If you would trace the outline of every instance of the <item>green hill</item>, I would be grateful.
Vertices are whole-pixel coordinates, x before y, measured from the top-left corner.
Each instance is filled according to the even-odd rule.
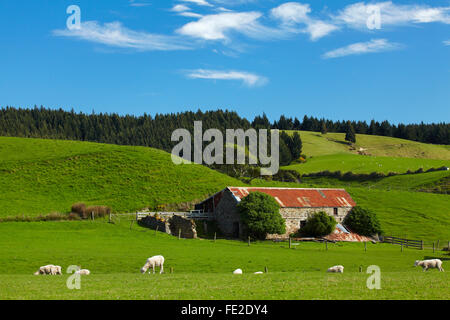
[[[81,201],[87,204],[106,205],[111,206],[114,212],[131,212],[144,208],[154,208],[159,205],[187,202],[203,198],[207,195],[215,192],[228,185],[239,185],[241,182],[200,165],[188,164],[177,166],[172,163],[170,154],[156,149],[141,147],[122,146],[82,142],[0,137],[0,216],[14,216],[23,214],[29,216],[53,212],[68,212],[73,203]]]
[[[319,132],[299,131],[303,142],[303,153],[309,157],[313,157],[336,154],[340,153],[355,154],[362,148],[364,153],[374,156],[387,157],[420,158],[431,159],[450,160],[450,147],[448,146],[427,144],[403,139],[389,137],[358,134],[356,136],[356,143],[353,148],[346,142],[344,133],[328,133],[323,135]],[[287,131],[292,134],[295,131]]]
[[[387,137],[358,134],[356,145],[349,145],[345,140],[345,133],[330,133],[323,135],[321,133],[300,131],[303,144],[303,152],[307,157],[307,163],[294,163],[282,169],[295,170],[303,174],[324,171],[335,171],[361,173],[381,172],[386,174],[390,172],[404,173],[409,170],[414,171],[421,168],[425,170],[444,166],[450,167],[450,149],[446,146],[426,144],[402,139]]]

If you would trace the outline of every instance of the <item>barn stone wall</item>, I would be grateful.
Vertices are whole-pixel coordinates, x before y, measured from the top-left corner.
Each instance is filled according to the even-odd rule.
[[[217,222],[218,226],[224,235],[231,237],[233,237],[235,229],[235,224],[239,224],[239,237],[243,237],[243,229],[244,227],[240,219],[237,207],[237,202],[234,196],[229,190],[225,190],[221,200],[217,206],[214,214],[214,218]]]
[[[286,233],[282,235],[272,234],[268,235],[267,239],[286,238],[291,234],[295,233],[299,230],[301,221],[306,221],[309,216],[316,212],[323,211],[329,215],[334,217],[338,223],[341,223],[352,207],[339,207],[337,210],[337,215],[335,215],[334,208],[280,208],[280,213],[285,220],[286,228]],[[218,226],[224,235],[232,237],[235,236],[234,232],[236,227],[235,224],[239,224],[239,237],[243,237],[245,233],[245,225],[241,222],[237,207],[237,201],[231,193],[230,191],[226,190],[214,213],[214,218],[217,222]]]
[[[280,208],[280,213],[285,220],[286,228],[286,233],[282,235],[274,234],[269,234],[267,239],[288,238],[290,234],[295,233],[299,230],[302,221],[306,221],[308,217],[317,212],[324,211],[329,215],[334,217],[338,223],[341,223],[352,208],[350,207],[338,207],[336,216],[334,212],[334,208]]]
[[[138,221],[138,223],[143,226],[151,229],[156,230],[177,236],[178,236],[180,229],[181,231],[181,237],[190,239],[191,238],[197,238],[197,234],[194,221],[177,215],[174,215],[169,218],[167,218],[163,221],[157,219],[153,216],[148,216]]]

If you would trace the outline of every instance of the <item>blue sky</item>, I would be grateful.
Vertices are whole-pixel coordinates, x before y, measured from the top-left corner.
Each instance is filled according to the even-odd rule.
[[[230,109],[250,119],[264,112],[273,120],[282,114],[301,118],[304,114],[336,120],[388,120],[395,123],[430,122],[450,122],[450,1],[421,1],[370,2],[318,0],[303,2],[264,0],[188,0],[46,1],[2,0],[0,4],[0,106],[31,107],[35,105],[87,112],[115,112],[121,114],[152,114],[193,110]],[[68,27],[66,22],[70,16],[66,11],[70,5],[77,5],[81,12],[81,25]]]

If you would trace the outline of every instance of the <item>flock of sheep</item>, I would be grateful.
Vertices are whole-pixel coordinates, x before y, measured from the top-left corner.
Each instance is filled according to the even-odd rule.
[[[42,266],[33,274],[36,275],[62,275],[62,268],[61,266],[51,265],[45,265],[47,266]],[[90,273],[90,271],[86,269],[76,270],[75,274],[85,275],[89,275]]]
[[[156,267],[160,267],[160,275],[165,271],[163,267],[165,259],[162,255],[159,255],[148,258],[145,264],[141,269],[141,273],[146,273],[150,268],[154,275]],[[416,260],[413,266],[421,266],[424,272],[431,268],[435,268],[441,271],[445,271],[442,267],[442,261],[438,259],[431,259],[429,260]],[[62,275],[61,267],[53,265],[47,265],[39,268],[40,269],[33,274],[37,275]],[[335,273],[344,273],[344,266],[339,265],[328,268],[326,272]],[[85,275],[89,275],[90,271],[86,269],[82,269],[75,272],[75,274]],[[243,274],[242,269],[236,269],[232,274]],[[263,274],[262,270],[254,273],[255,274]]]

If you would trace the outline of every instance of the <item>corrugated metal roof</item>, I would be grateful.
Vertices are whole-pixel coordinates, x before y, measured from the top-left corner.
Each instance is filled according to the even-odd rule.
[[[238,201],[247,196],[251,192],[262,192],[274,197],[281,207],[286,208],[294,208],[309,207],[313,208],[318,207],[354,207],[356,204],[348,193],[343,189],[323,189],[301,188],[275,188],[253,187],[228,187],[237,200]]]
[[[345,227],[340,224],[339,223],[336,227],[335,231],[331,234],[324,237],[326,239],[330,241],[341,241],[360,242],[365,242],[373,240],[368,237],[364,236],[348,231]]]

